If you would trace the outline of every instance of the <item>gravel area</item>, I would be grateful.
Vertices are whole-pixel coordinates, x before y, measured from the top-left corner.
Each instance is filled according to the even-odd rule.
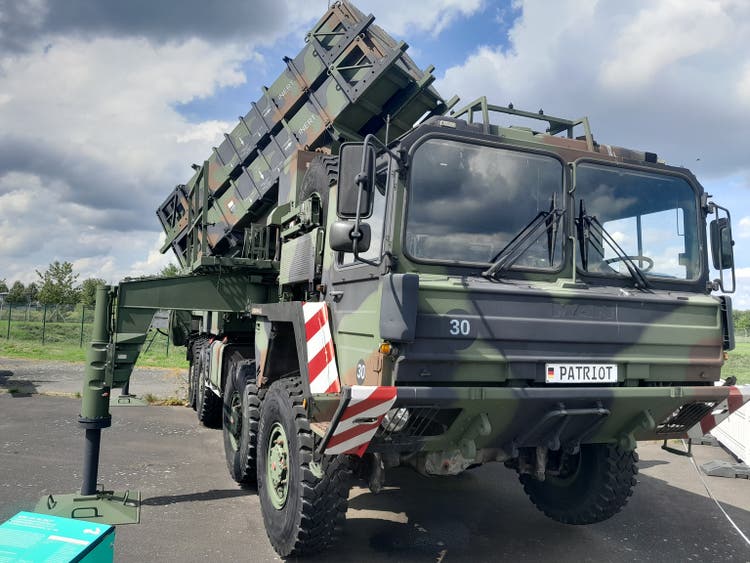
[[[33,394],[75,396],[81,391],[84,372],[84,364],[53,361],[30,360],[0,357],[0,390],[17,394]],[[144,368],[136,368],[131,376],[130,393],[141,397],[147,394],[153,395],[157,399],[162,400],[175,398],[182,399],[186,398],[187,382],[187,370],[180,369]],[[117,396],[118,390],[113,396]]]

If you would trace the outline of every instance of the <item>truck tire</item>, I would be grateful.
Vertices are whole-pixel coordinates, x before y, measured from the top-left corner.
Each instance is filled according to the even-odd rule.
[[[203,425],[209,428],[220,428],[222,420],[222,410],[223,404],[222,399],[215,394],[207,384],[209,359],[206,357],[207,353],[204,349],[200,354],[200,364],[197,369],[198,384],[197,387],[197,403],[196,407],[198,419]]]
[[[626,505],[636,483],[638,454],[634,451],[629,451],[612,444],[592,444],[581,446],[580,453],[571,459],[566,472],[558,477],[549,476],[545,481],[539,481],[527,474],[521,475],[520,479],[526,493],[534,505],[546,515],[554,520],[567,524],[580,525],[596,523],[606,520],[618,512]]]
[[[224,396],[223,421],[223,432],[225,455],[230,474],[235,481],[241,484],[254,484],[258,478],[256,469],[258,428],[260,419],[260,407],[265,389],[259,391],[255,383],[255,361],[247,361],[236,365],[226,385]]]
[[[342,532],[346,514],[351,477],[349,458],[343,455],[322,457],[317,466],[312,465],[315,440],[303,403],[303,391],[299,378],[287,378],[273,382],[262,401],[258,443],[258,491],[266,532],[273,547],[281,557],[296,556],[319,552],[334,543]]]
[[[197,410],[197,400],[199,380],[198,378],[199,370],[201,348],[207,340],[204,337],[200,337],[193,341],[190,345],[188,380],[188,401],[189,405],[193,410]]]
[[[187,396],[189,405],[193,410],[197,410],[197,391],[196,389],[197,379],[195,374],[196,370],[196,365],[191,361],[189,365],[188,376],[188,389]]]
[[[322,212],[321,222],[325,226],[329,197],[329,190],[331,186],[337,183],[338,175],[338,157],[334,156],[321,154],[313,158],[303,178],[300,190],[299,203],[315,194],[319,195]]]

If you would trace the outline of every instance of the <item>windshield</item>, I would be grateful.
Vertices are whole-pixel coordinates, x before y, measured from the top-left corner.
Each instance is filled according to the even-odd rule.
[[[700,274],[697,203],[695,192],[684,178],[586,163],[576,166],[576,208],[578,212],[578,224],[587,218],[596,219],[603,231],[591,230],[584,237],[579,230],[580,267],[589,273],[630,276],[629,265],[634,265],[647,277],[689,280],[698,278]],[[605,234],[610,235],[622,252],[602,239]]]
[[[406,253],[416,259],[455,263],[486,264],[498,259],[498,254],[541,213],[548,213],[562,201],[563,167],[559,161],[547,156],[440,139],[431,139],[418,147],[412,161],[409,207],[406,228]],[[561,263],[563,236],[538,236],[513,263],[510,269],[557,269]]]

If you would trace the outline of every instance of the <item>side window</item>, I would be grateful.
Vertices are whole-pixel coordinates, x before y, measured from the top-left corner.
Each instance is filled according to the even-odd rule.
[[[371,231],[371,243],[367,252],[359,254],[361,257],[367,260],[378,260],[382,252],[383,234],[384,230],[386,206],[386,189],[388,173],[388,167],[385,165],[377,169],[376,176],[375,188],[373,196],[373,207],[371,216],[367,219],[363,221],[369,224]],[[362,263],[355,261],[353,253],[340,253],[337,261],[340,266],[347,266]]]

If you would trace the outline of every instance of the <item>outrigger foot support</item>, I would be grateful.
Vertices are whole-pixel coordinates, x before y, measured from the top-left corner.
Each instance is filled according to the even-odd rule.
[[[147,406],[148,402],[141,398],[129,392],[129,382],[126,382],[122,389],[120,394],[115,401],[111,406],[123,407],[126,406]]]
[[[105,490],[97,486],[99,458],[102,429],[111,426],[111,416],[109,409],[113,377],[113,347],[110,336],[110,320],[113,295],[107,287],[99,287],[97,291],[92,338],[87,357],[82,396],[81,413],[77,422],[85,429],[83,480],[80,494],[47,495],[37,503],[35,510],[41,513],[114,525],[140,522],[141,496],[139,492]]]
[[[668,441],[665,439],[660,449],[676,455],[688,457],[692,457],[692,439],[688,438],[687,443],[687,450],[682,450],[674,448],[668,445]]]
[[[35,512],[49,514],[62,517],[116,525],[140,523],[140,515],[141,496],[139,492],[131,491],[107,491],[99,489],[92,495],[73,494],[49,495],[41,499],[35,508]]]

